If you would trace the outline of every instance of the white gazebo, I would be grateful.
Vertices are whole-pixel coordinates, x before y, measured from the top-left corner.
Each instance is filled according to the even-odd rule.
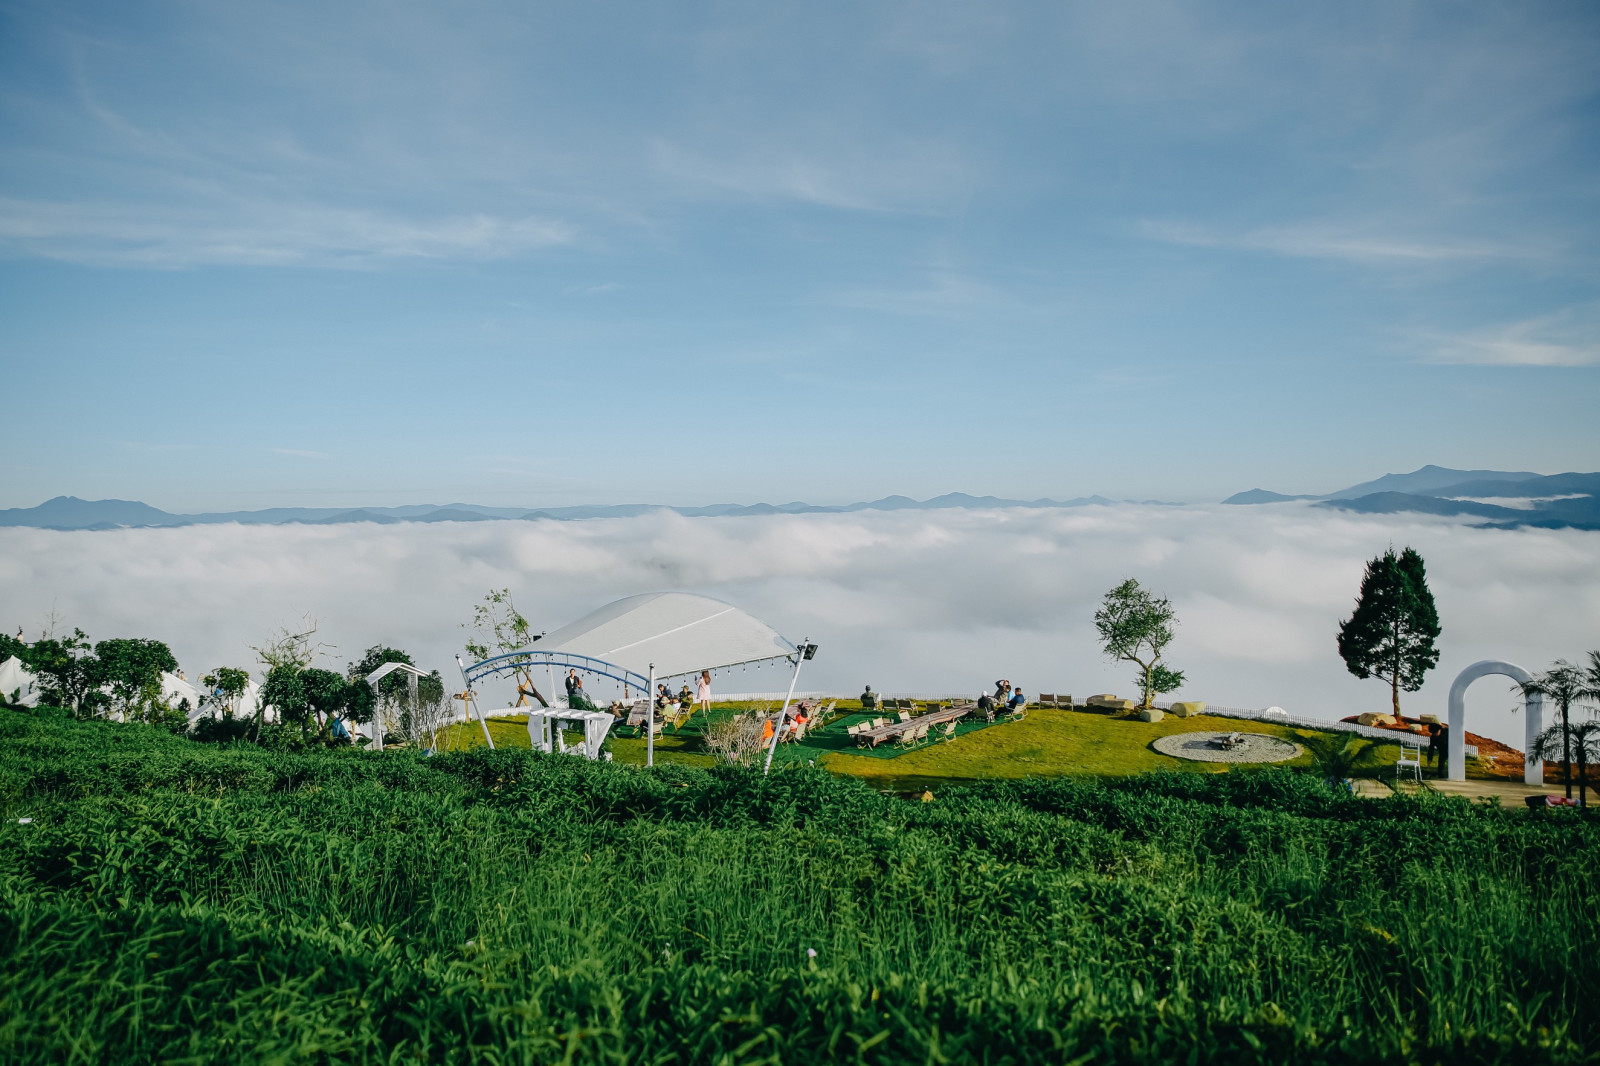
[[[608,604],[569,624],[540,637],[528,647],[460,667],[470,697],[475,681],[541,664],[550,669],[571,668],[611,679],[642,692],[650,709],[646,725],[647,763],[653,765],[654,695],[657,682],[713,671],[782,659],[794,662],[795,670],[789,690],[792,695],[802,662],[815,655],[815,644],[794,645],[765,623],[726,602],[688,593],[663,592],[633,596]],[[559,721],[583,722],[585,731],[585,754],[595,759],[613,718],[605,713],[555,708],[531,713],[528,726],[536,747],[551,751],[550,728]],[[780,734],[789,702],[786,698],[773,743]]]
[[[365,679],[371,687],[375,701],[380,698],[379,682],[393,672],[402,671],[407,675],[410,705],[414,710],[418,705],[418,679],[427,676],[426,672],[409,663],[394,661],[385,663],[367,675]],[[366,725],[371,750],[383,750],[383,728],[375,711],[372,720]],[[351,734],[352,744],[359,729],[359,723],[352,723]],[[483,723],[485,738],[489,737],[487,726]],[[492,739],[489,746],[493,747]]]

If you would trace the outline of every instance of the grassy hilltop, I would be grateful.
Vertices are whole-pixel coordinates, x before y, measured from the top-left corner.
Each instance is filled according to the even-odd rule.
[[[1293,770],[993,782],[943,790],[928,804],[900,801],[815,767],[791,766],[765,779],[739,770],[607,765],[526,751],[284,753],[203,745],[146,728],[0,710],[0,1062],[778,1062],[844,1060],[868,1063],[1581,1061],[1593,1057],[1600,1028],[1591,1000],[1600,971],[1600,830],[1583,812],[1506,810],[1437,799],[1355,800]]]

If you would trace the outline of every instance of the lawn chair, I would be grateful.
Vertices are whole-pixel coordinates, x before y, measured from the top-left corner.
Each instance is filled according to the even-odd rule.
[[[882,717],[876,717],[871,720],[871,728],[876,729],[888,724],[888,720]]]
[[[909,711],[903,710],[899,710],[897,713],[897,720],[900,722],[908,722],[912,717]]]
[[[928,701],[925,705],[926,712],[933,713],[943,709],[943,705],[942,701]]]
[[[957,725],[956,721],[950,721],[942,724],[939,728],[940,734],[934,740],[950,741],[954,739]]]
[[[1409,770],[1417,783],[1421,784],[1421,743],[1412,743],[1402,740],[1400,744],[1400,754],[1395,766],[1397,787],[1402,774]]]

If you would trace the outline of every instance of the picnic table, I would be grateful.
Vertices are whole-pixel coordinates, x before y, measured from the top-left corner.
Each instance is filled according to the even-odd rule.
[[[855,737],[858,747],[874,747],[886,740],[891,740],[919,727],[936,725],[959,719],[975,709],[975,704],[958,704],[951,707],[912,717],[904,721],[893,721],[872,729],[856,732]]]

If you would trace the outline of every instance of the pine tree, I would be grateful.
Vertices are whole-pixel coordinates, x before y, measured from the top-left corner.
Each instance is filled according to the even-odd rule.
[[[1398,557],[1392,548],[1368,563],[1354,613],[1339,626],[1338,649],[1350,672],[1358,678],[1378,677],[1391,685],[1393,715],[1400,717],[1399,691],[1417,691],[1426,672],[1436,666],[1439,655],[1435,642],[1440,633],[1437,610],[1427,583],[1423,558],[1413,549],[1407,546]]]

